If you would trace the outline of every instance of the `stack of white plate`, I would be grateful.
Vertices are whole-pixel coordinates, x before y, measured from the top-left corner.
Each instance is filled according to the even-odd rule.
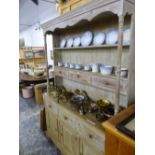
[[[91,44],[93,37],[93,33],[90,31],[88,31],[84,33],[81,37],[81,45],[84,47],[89,46]]]
[[[113,30],[109,32],[108,32],[106,36],[106,44],[111,44],[109,45],[113,44],[116,44],[118,41],[118,30]]]

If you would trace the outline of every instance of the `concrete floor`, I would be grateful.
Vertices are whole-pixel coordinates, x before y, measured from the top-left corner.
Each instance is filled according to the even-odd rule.
[[[43,105],[39,105],[35,104],[35,102],[34,98],[26,99],[25,99],[20,96],[19,99],[19,148],[20,146],[19,154],[22,155],[60,155],[60,153],[58,149],[56,147],[44,134],[40,128],[40,109],[44,108],[43,107]]]

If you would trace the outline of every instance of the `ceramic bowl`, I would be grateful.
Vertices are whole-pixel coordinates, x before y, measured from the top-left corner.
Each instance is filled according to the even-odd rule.
[[[69,66],[70,68],[69,63],[65,63],[64,66],[64,67],[69,68]]]
[[[58,66],[61,67],[63,66],[63,63],[62,62],[58,62]]]
[[[75,69],[82,69],[82,65],[78,64],[76,64],[75,67]]]
[[[91,65],[90,65],[86,64],[88,65],[84,65],[84,70],[86,71],[90,71],[91,69]]]
[[[71,69],[75,68],[75,65],[72,63],[70,63],[69,66]]]
[[[128,69],[126,68],[121,68],[120,75],[122,77],[127,77],[128,71]]]
[[[92,64],[92,72],[97,73],[95,72],[99,72],[99,64]]]
[[[101,66],[100,69],[101,74],[104,75],[111,75],[113,70],[113,66],[107,65],[103,66]]]

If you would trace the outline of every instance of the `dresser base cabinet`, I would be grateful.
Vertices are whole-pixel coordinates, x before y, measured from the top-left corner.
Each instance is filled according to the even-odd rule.
[[[47,130],[47,134],[50,139],[55,143],[60,150],[63,155],[104,155],[104,132],[100,129],[91,125],[92,124],[87,124],[85,120],[72,111],[72,112],[66,108],[62,105],[59,104],[54,101],[46,94],[44,94],[44,99],[46,115]]]

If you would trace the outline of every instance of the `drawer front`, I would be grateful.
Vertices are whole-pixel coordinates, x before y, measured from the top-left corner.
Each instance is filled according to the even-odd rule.
[[[71,115],[66,112],[61,110],[61,113],[59,115],[62,122],[66,124],[66,125],[71,127],[74,128],[74,124],[75,120],[72,115]]]
[[[91,131],[91,126],[87,127],[89,126],[82,124],[84,125],[80,125],[80,130],[82,135],[86,141],[92,145],[96,146],[97,148],[101,148],[103,149],[105,141],[105,136],[103,131],[103,133],[97,130],[96,131],[92,130]]]
[[[116,86],[116,79],[112,79],[103,77],[92,76],[92,85],[97,87],[100,88],[108,88],[114,90]],[[121,91],[125,91],[126,93],[127,89],[127,84],[126,80],[121,80],[120,84],[121,90]]]
[[[88,75],[88,74],[81,72],[83,73],[76,71],[78,72],[74,71],[70,71],[69,74],[69,79],[75,81],[86,84],[90,84],[91,82],[91,76]]]
[[[68,78],[68,72],[62,69],[58,69],[56,68],[54,72],[54,75],[56,76],[65,77],[63,78]]]
[[[53,114],[58,115],[58,107],[50,102],[49,101],[46,105],[46,106]]]

